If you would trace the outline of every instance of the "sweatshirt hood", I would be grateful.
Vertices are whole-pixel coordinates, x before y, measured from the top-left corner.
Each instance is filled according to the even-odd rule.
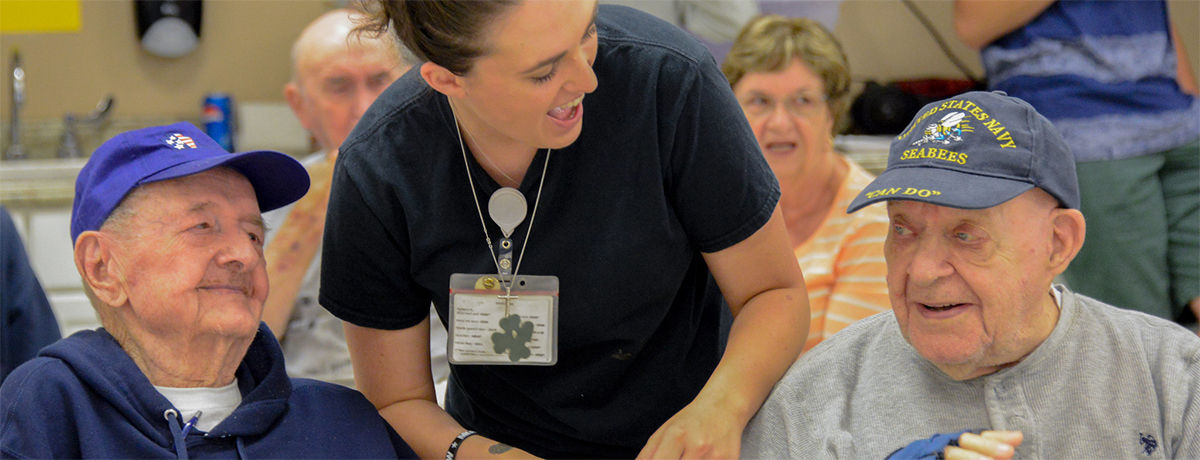
[[[40,356],[57,359],[66,364],[82,382],[110,405],[128,421],[130,427],[157,444],[169,448],[174,442],[170,426],[163,414],[175,407],[156,390],[148,379],[109,333],[102,329],[81,331],[42,350]],[[244,400],[233,413],[209,432],[209,436],[222,436],[251,437],[264,434],[285,413],[292,387],[284,369],[283,356],[278,344],[264,324],[260,324],[259,329],[235,375]]]

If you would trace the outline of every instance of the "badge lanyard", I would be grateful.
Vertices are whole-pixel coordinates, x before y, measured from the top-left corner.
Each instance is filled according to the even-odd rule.
[[[496,275],[455,273],[451,277],[450,334],[448,346],[450,362],[457,364],[520,364],[553,365],[557,360],[557,319],[558,279],[553,276],[517,276],[530,235],[543,188],[551,149],[547,150],[533,210],[522,247],[514,266],[512,262],[513,244],[512,233],[524,220],[528,205],[522,193],[511,187],[503,187],[494,192],[488,202],[489,215],[501,230],[500,251],[498,256],[490,238],[477,195],[456,113],[454,121],[472,195],[487,245],[496,268]],[[502,314],[494,307],[498,302],[503,304]],[[515,286],[519,295],[512,294]]]

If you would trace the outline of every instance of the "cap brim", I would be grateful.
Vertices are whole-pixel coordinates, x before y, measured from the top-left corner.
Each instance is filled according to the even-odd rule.
[[[852,201],[846,212],[851,213],[873,203],[892,200],[908,200],[925,202],[937,205],[963,209],[980,209],[992,207],[1005,202],[1033,188],[1032,184],[1023,181],[940,168],[920,167],[897,167],[883,172]]]
[[[273,210],[291,203],[300,198],[306,193],[310,185],[309,175],[302,165],[290,156],[279,152],[263,150],[209,157],[179,164],[147,176],[140,181],[141,184],[177,178],[209,170],[218,167],[229,167],[241,173],[251,184],[255,190],[259,207],[262,212]]]

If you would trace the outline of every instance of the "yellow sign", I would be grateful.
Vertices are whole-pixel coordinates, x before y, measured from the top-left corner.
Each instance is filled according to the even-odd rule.
[[[8,34],[17,33],[53,33],[78,32],[81,27],[81,7],[80,0],[0,0],[0,33]]]

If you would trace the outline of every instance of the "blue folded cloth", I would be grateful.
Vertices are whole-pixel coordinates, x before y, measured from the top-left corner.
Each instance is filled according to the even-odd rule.
[[[957,446],[959,437],[963,434],[968,432],[977,433],[981,430],[964,430],[953,433],[949,433],[937,434],[929,438],[915,441],[889,455],[886,460],[911,460],[918,459],[923,460],[942,459],[944,449],[948,446]]]

